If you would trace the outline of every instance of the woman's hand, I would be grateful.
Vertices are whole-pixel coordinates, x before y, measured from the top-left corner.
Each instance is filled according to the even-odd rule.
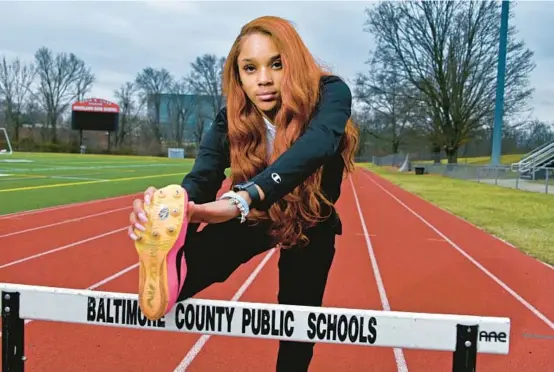
[[[229,200],[219,200],[217,201],[201,204],[196,204],[190,200],[187,207],[188,212],[187,215],[189,223],[205,223],[212,224],[225,222],[241,215],[236,205],[229,204]],[[128,235],[133,240],[137,240],[138,237],[134,230],[145,231],[144,223],[148,222],[146,214],[144,210],[144,206],[149,204],[153,195],[157,189],[154,187],[149,187],[144,193],[144,199],[135,199],[132,204],[133,209],[129,217],[130,226],[128,228]],[[247,193],[240,192],[241,195],[250,203]]]
[[[193,202],[189,202],[188,208],[189,212],[189,222],[194,223],[206,223],[211,224],[225,222],[241,215],[236,205],[229,204],[229,200],[219,200],[203,204],[196,204]]]
[[[132,204],[133,208],[129,218],[130,225],[128,228],[128,234],[131,239],[135,240],[139,239],[135,232],[135,230],[145,231],[143,224],[144,223],[148,222],[143,206],[145,204],[148,205],[151,200],[153,195],[157,189],[154,187],[148,187],[144,194],[144,204],[142,199],[135,199]]]

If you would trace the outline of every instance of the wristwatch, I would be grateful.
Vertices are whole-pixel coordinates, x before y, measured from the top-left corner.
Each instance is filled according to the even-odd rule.
[[[256,207],[260,201],[260,195],[256,187],[254,182],[247,182],[239,184],[238,184],[233,187],[233,192],[245,191],[247,192],[249,196],[252,201],[250,207],[252,208],[256,208]]]

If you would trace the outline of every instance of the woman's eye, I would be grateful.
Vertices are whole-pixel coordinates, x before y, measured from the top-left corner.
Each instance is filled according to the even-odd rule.
[[[243,70],[247,72],[254,72],[255,70],[255,66],[251,65],[245,65],[244,67],[243,65]],[[273,62],[272,67],[274,69],[280,69],[283,67],[281,61],[275,61],[277,62]]]

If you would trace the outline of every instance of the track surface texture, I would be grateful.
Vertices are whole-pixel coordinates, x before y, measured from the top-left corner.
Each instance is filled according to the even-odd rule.
[[[479,355],[476,370],[490,372],[546,372],[554,367],[554,270],[473,226],[365,170],[360,169],[345,181],[338,207],[344,226],[343,235],[337,238],[337,250],[324,299],[324,306],[370,309],[495,316],[506,316],[512,319],[511,350],[509,356]],[[133,195],[36,211],[0,216],[0,282],[5,282],[136,293],[138,272],[136,252],[124,229],[131,209]],[[33,372],[83,371],[92,372],[119,371],[274,371],[278,341],[162,332],[32,321],[26,325],[26,370]],[[438,372],[451,370],[451,354],[441,352],[320,344],[316,348],[310,371]],[[256,257],[238,269],[225,283],[213,285],[199,294],[199,298],[277,303],[279,251],[270,251]]]

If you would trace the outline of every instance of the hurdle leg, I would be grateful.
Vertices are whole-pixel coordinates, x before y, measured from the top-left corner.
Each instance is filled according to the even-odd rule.
[[[471,326],[457,324],[457,333],[456,348],[453,357],[453,372],[475,372],[476,370],[477,349],[478,327],[477,325]]]
[[[20,296],[18,292],[7,292],[1,291],[2,319],[2,372],[23,372],[25,359],[24,352],[24,319],[20,318]]]

